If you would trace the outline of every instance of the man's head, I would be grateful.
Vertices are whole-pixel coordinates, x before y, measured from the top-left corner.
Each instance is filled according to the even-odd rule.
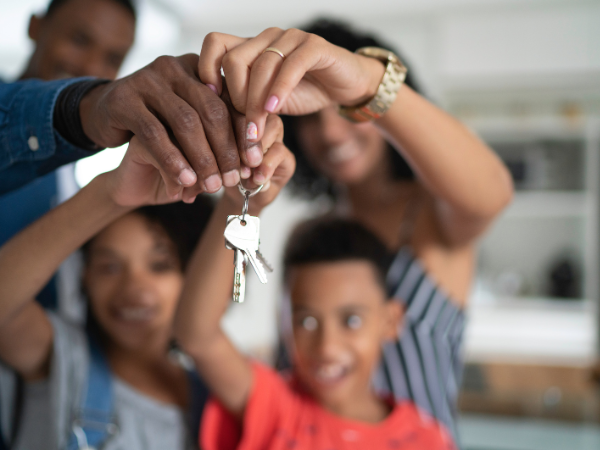
[[[90,76],[111,79],[116,78],[119,69],[127,53],[133,44],[135,32],[135,10],[131,0],[52,0],[44,16],[33,15],[30,20],[29,29],[29,36],[35,43],[35,48],[22,78],[40,78],[46,80],[71,77]]]
[[[285,256],[286,279],[291,295],[294,342],[294,367],[299,378],[312,395],[326,407],[332,410],[342,410],[355,401],[359,401],[369,396],[371,375],[380,358],[381,344],[396,337],[401,315],[401,308],[397,302],[389,300],[386,294],[385,277],[391,256],[382,242],[361,225],[349,220],[328,218],[308,221],[296,229],[289,241]]]

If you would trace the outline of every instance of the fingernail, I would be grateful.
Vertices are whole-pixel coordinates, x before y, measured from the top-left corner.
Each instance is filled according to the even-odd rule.
[[[278,97],[274,95],[273,95],[266,101],[265,106],[265,108],[268,112],[273,113],[278,105],[279,101]]]
[[[182,170],[179,176],[178,180],[180,184],[186,186],[194,184],[196,181],[196,174],[191,170],[186,168]]]
[[[241,178],[244,179],[248,179],[251,175],[252,172],[250,168],[246,166],[242,166],[241,171]]]
[[[247,124],[246,137],[247,139],[252,140],[257,139],[258,131],[256,124],[254,122],[250,122]]]
[[[262,160],[262,153],[258,147],[259,146],[254,146],[248,149],[246,154],[249,164],[255,167],[259,165]]]
[[[215,192],[217,191],[221,188],[222,184],[221,179],[218,175],[211,175],[211,176],[207,178],[204,182],[205,186],[205,189],[209,192]]]
[[[223,174],[223,184],[228,187],[230,187],[234,186],[238,184],[240,180],[240,174],[238,170],[233,170]]]
[[[210,88],[214,93],[218,95],[218,91],[216,87],[217,86],[215,86],[211,84],[206,84],[206,86]]]
[[[266,178],[261,172],[254,171],[254,182],[257,184],[263,184]]]

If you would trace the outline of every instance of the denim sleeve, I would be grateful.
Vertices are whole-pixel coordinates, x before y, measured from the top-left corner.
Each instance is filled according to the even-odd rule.
[[[63,165],[91,155],[89,151],[73,146],[54,129],[53,122],[54,107],[58,96],[63,89],[73,83],[89,79],[90,78],[75,78],[73,79],[52,81],[48,82],[34,79],[20,81],[12,83],[0,83],[0,195],[15,189]]]

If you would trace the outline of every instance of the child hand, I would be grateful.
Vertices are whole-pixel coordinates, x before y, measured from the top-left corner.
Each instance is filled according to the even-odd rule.
[[[263,147],[267,150],[260,165],[247,174],[242,173],[242,178],[249,178],[243,182],[246,188],[252,189],[260,185],[264,185],[263,189],[256,195],[252,197],[249,206],[249,212],[253,215],[258,215],[262,209],[273,201],[291,178],[295,169],[295,157],[283,143],[283,124],[279,116],[269,115],[266,120],[266,127],[262,141]],[[235,188],[226,188],[225,193],[227,198],[242,209],[243,197],[236,186]]]
[[[205,38],[199,60],[199,76],[204,83],[211,84],[221,90],[220,67],[224,71],[233,103],[236,109],[246,114],[249,136],[254,130],[251,123],[256,124],[257,130],[254,139],[259,140],[262,136],[268,112],[295,115],[303,115],[317,111],[333,103],[350,106],[360,104],[375,95],[385,69],[382,63],[374,59],[355,54],[332,44],[320,37],[295,29],[283,30],[276,28],[270,28],[253,38],[244,38],[218,33],[211,33]],[[268,48],[274,48],[282,52],[285,58],[273,51],[264,51]]]
[[[130,142],[126,153],[119,167],[108,174],[108,181],[109,193],[117,205],[135,207],[144,205],[169,203],[181,200],[184,191],[183,187],[173,195],[168,194],[165,182],[166,176],[158,164],[135,135]]]

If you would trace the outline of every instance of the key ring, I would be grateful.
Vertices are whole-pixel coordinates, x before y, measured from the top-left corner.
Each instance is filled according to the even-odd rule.
[[[245,224],[245,217],[247,213],[249,204],[249,198],[259,193],[262,189],[264,185],[260,185],[253,189],[248,189],[244,187],[240,181],[238,184],[239,191],[244,195],[244,203],[242,211],[242,221],[241,219],[242,224]]]

